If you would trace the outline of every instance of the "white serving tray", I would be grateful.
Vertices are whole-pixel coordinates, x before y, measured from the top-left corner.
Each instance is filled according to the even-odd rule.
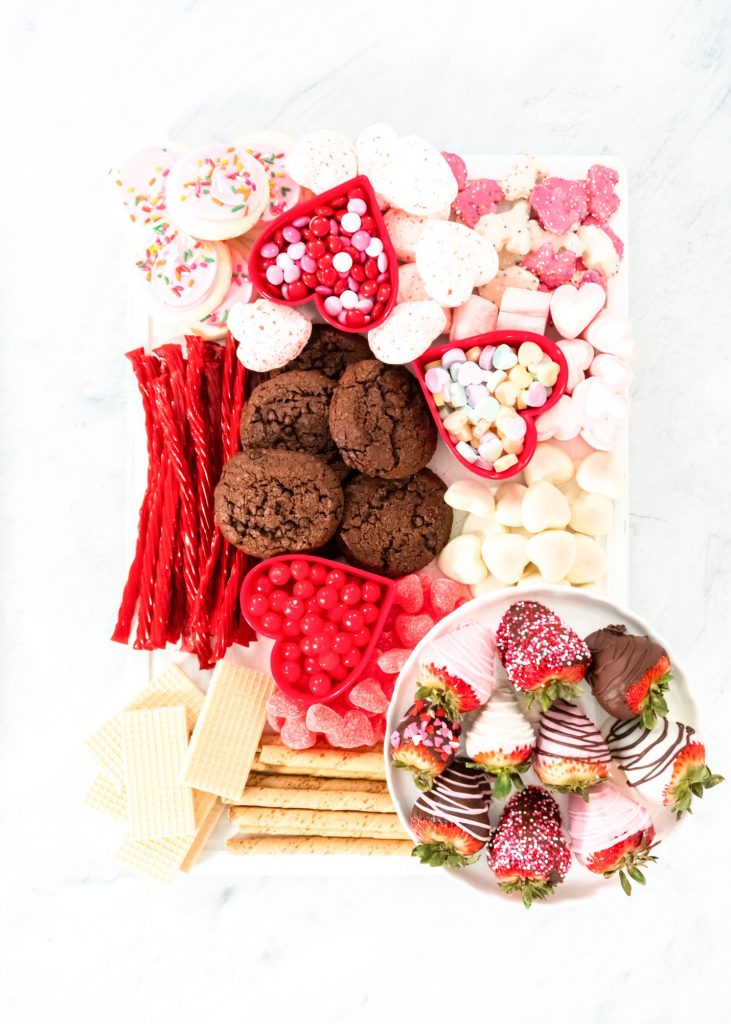
[[[195,869],[196,874],[240,876],[283,875],[294,876],[383,876],[422,875],[425,869],[413,858],[297,855],[293,856],[233,856],[225,852],[225,840],[234,833],[225,813]],[[626,246],[619,272],[609,281],[607,309],[629,316],[628,277],[629,258],[627,172],[622,161],[606,156],[564,156],[538,156],[552,175],[570,178],[582,178],[593,163],[600,163],[615,168],[620,176],[616,190],[622,204],[610,223]],[[139,508],[146,484],[146,442],[143,410],[133,375],[129,372],[127,397],[128,450],[127,455],[127,509],[129,556],[131,560],[134,549]],[[609,571],[596,590],[618,604],[626,605],[628,597],[629,565],[629,517],[628,496],[626,486],[624,495],[616,502],[612,533],[605,539]],[[129,285],[127,325],[129,349],[144,346],[151,349],[167,341],[182,340],[181,332],[151,317],[142,304],[135,283]],[[129,672],[130,684],[139,689],[172,661],[176,661],[205,690],[211,673],[198,671],[196,657],[188,656],[181,660],[181,653],[172,647],[165,651],[148,653],[129,650]],[[464,156],[470,177],[504,178],[518,159],[517,155]],[[435,455],[429,465],[448,484],[471,475],[451,454],[440,437]],[[249,666],[267,670],[271,642],[263,639],[246,648],[233,647],[227,655]],[[626,431],[617,453],[626,468],[628,461],[628,436]],[[575,455],[575,442],[553,442]],[[519,482],[523,475],[513,478]]]

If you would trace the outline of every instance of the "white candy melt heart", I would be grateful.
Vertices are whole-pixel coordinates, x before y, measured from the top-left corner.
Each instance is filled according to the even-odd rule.
[[[446,221],[428,221],[423,227],[416,248],[416,265],[428,294],[442,306],[455,307],[466,302],[476,285],[484,283],[498,272],[497,254],[491,244],[464,225]]]
[[[562,285],[555,289],[550,300],[550,312],[554,325],[564,339],[576,339],[604,307],[606,300],[606,293],[600,284],[589,282],[576,289],[572,284]]]
[[[506,249],[510,252],[523,256],[528,254],[531,245],[528,225],[530,208],[527,200],[519,199],[509,210],[483,215],[477,223],[474,230],[479,234],[490,240],[498,251]]]
[[[571,515],[569,503],[558,488],[545,480],[540,480],[528,487],[521,505],[521,517],[524,527],[531,533],[538,533],[544,530],[555,528],[561,529],[568,525]]]
[[[628,362],[616,356],[605,353],[599,353],[594,358],[590,366],[589,371],[592,376],[600,377],[609,388],[616,393],[625,395],[634,378],[634,374]]]
[[[487,486],[473,479],[464,479],[457,481],[449,486],[444,496],[445,502],[453,508],[471,513],[478,516],[487,516],[493,513],[495,505],[493,494]]]
[[[259,372],[266,372],[283,366],[300,354],[310,337],[312,325],[308,319],[292,308],[274,303],[263,298],[250,304],[236,303],[230,309],[227,325],[232,335],[239,343],[236,355],[247,369]]]
[[[470,512],[466,517],[462,526],[462,533],[471,533],[480,535],[483,539],[494,534],[507,532],[507,527],[498,522],[494,517],[494,514],[483,516],[478,516]]]
[[[632,328],[628,318],[605,309],[601,311],[581,334],[598,352],[608,353],[623,359],[632,359],[636,353],[636,348],[632,332]]]
[[[574,565],[576,557],[576,540],[573,534],[563,530],[549,530],[531,537],[527,544],[527,550],[530,560],[538,569],[543,580],[549,583],[558,583],[566,577]]]
[[[507,584],[514,584],[520,579],[529,560],[527,552],[527,539],[518,534],[505,533],[496,535],[486,538],[482,544],[482,558],[489,571],[498,579]]]
[[[606,554],[600,544],[592,538],[579,533],[575,534],[576,549],[576,558],[573,566],[566,576],[571,584],[587,584],[595,582],[605,574],[607,566]]]
[[[620,263],[620,258],[610,237],[599,227],[595,225],[583,225],[576,230],[580,240],[584,247],[581,259],[587,268],[598,271],[606,277],[610,277],[618,271]]]
[[[548,443],[539,443],[533,456],[524,471],[526,483],[530,486],[540,480],[544,480],[554,484],[561,484],[571,479],[574,475],[574,467],[572,459],[561,449]]]
[[[613,503],[609,498],[603,495],[586,492],[580,492],[578,496],[571,501],[571,517],[569,525],[575,532],[596,536],[605,536],[611,531],[613,516]]]
[[[479,597],[485,594],[494,592],[505,588],[505,583],[493,576],[488,576],[487,579],[477,584],[470,586],[470,590],[472,597]]]
[[[617,459],[609,453],[603,452],[595,452],[583,459],[576,471],[576,478],[579,485],[583,490],[591,493],[603,495],[611,499],[618,499],[624,493],[624,475]]]
[[[577,436],[581,428],[581,425],[574,410],[571,396],[562,395],[556,405],[536,419],[535,423],[539,442],[552,438],[559,440],[569,440]]]
[[[495,494],[495,508],[494,515],[496,520],[504,526],[516,528],[522,527],[521,508],[523,499],[528,489],[523,484],[508,483],[501,486]]]
[[[450,341],[460,340],[491,331],[495,330],[498,308],[494,303],[476,294],[471,294],[466,302],[454,310],[450,335]]]
[[[482,539],[476,534],[463,534],[450,540],[440,553],[437,564],[441,572],[449,578],[458,582],[470,585],[478,584],[487,578],[487,569],[482,559],[481,553]]]
[[[379,124],[366,129],[360,133],[356,144],[360,172],[368,175],[374,188],[390,205],[419,216],[431,216],[449,208],[457,195],[457,181],[449,166],[437,149],[416,135],[398,137],[390,126]]]
[[[439,304],[431,300],[407,302],[396,305],[390,317],[380,326],[370,331],[368,335],[369,345],[375,357],[385,363],[402,364],[411,361],[421,355],[446,328],[446,317]]]
[[[306,135],[289,153],[286,158],[286,168],[291,178],[297,183],[318,193],[328,190],[355,176],[357,172],[357,162],[355,149],[350,139],[341,132],[325,129],[321,129]]]
[[[594,349],[588,342],[582,339],[574,340],[559,340],[557,344],[566,358],[568,369],[568,377],[566,389],[568,394],[572,394],[577,385],[586,378],[584,371],[588,369],[594,356]]]

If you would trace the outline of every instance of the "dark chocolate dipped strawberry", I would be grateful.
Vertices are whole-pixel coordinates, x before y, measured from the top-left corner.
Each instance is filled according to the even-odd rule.
[[[390,740],[391,759],[394,766],[408,770],[412,773],[415,785],[422,790],[430,790],[436,777],[442,773],[453,760],[458,751],[461,725],[449,718],[443,707],[433,705],[425,700],[417,699],[408,710],[392,734]]]
[[[491,797],[491,786],[485,774],[470,769],[463,758],[457,758],[434,781],[433,788],[419,796],[412,810],[411,826],[420,842],[411,853],[429,866],[461,867],[474,862],[489,838],[490,830],[488,815]]]
[[[589,635],[585,640],[592,654],[592,665],[586,676],[595,698],[602,708],[619,720],[641,717],[646,728],[652,728],[659,717],[666,717],[668,709],[664,694],[672,677],[669,659],[663,647],[648,636],[628,634],[624,625],[610,625]]]

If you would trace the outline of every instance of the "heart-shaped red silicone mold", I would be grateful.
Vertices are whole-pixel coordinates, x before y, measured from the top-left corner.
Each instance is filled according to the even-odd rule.
[[[240,601],[243,615],[257,633],[275,639],[270,661],[273,678],[285,693],[302,704],[329,703],[342,695],[359,679],[373,652],[394,598],[396,584],[379,576],[316,556],[296,554],[273,557],[262,562],[248,573],[241,590]]]
[[[564,355],[555,343],[544,336],[530,332],[514,330],[503,330],[490,332],[433,347],[414,360],[413,365],[426,400],[441,436],[454,455],[464,466],[477,475],[495,481],[502,481],[513,477],[522,471],[534,455],[537,442],[535,419],[554,406],[565,392],[568,379],[568,367]],[[460,454],[445,428],[432,394],[426,385],[425,374],[428,364],[439,361],[444,353],[454,349],[465,351],[475,347],[507,345],[516,349],[524,342],[533,342],[559,366],[559,375],[546,402],[540,407],[523,410],[518,414],[527,422],[523,448],[518,457],[518,462],[508,470],[497,472],[475,465]]]
[[[398,287],[398,263],[370,181],[366,176],[358,176],[326,192],[300,203],[265,227],[253,245],[248,264],[250,280],[260,294],[278,303],[294,307],[313,300],[320,315],[336,328],[349,332],[369,330],[383,323],[390,314],[396,302]]]

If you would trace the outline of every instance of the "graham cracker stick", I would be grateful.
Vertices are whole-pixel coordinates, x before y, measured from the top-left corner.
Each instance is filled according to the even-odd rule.
[[[193,791],[193,797],[196,825],[197,830],[195,835],[166,839],[136,840],[126,837],[117,851],[117,861],[133,874],[169,884],[179,870],[188,870],[199,854],[211,831],[208,827],[211,815],[215,812],[216,798],[210,794]],[[187,868],[183,868],[191,854],[195,854]],[[199,837],[203,838],[198,847]]]
[[[382,748],[376,748],[363,751],[353,750],[340,750],[327,747],[315,747],[304,750],[292,750],[283,745],[263,743],[258,759],[267,771],[280,767],[297,769],[299,773],[333,776],[345,775],[349,777],[356,777],[361,773],[370,778],[385,778],[385,766]]]
[[[85,799],[86,804],[93,809],[110,816],[120,821],[127,821],[127,802],[124,788],[101,771],[94,779]]]
[[[226,851],[236,855],[313,855],[402,856],[409,856],[414,846],[410,840],[291,836],[287,837],[255,837],[233,836],[227,840]]]
[[[188,738],[185,709],[181,707],[126,711],[120,716],[129,824],[129,836],[133,839],[154,839],[193,835],[196,829],[191,789],[179,781]]]
[[[248,787],[236,803],[240,806],[279,808],[290,808],[387,813],[393,813],[394,809],[389,793],[375,793],[354,789],[344,791],[311,788],[299,789],[281,789],[274,787]],[[353,782],[358,780],[335,780]]]
[[[335,778],[353,780],[385,781],[385,770],[378,772],[369,772],[362,769],[355,769],[351,771],[340,771],[336,772],[327,769],[293,765],[281,765],[267,764],[255,757],[251,771],[257,774],[274,774],[278,776],[286,776],[306,774],[315,778]]]
[[[285,790],[293,789],[298,790],[315,790],[325,792],[349,792],[354,791],[377,794],[388,793],[388,789],[385,781],[340,777],[332,778],[308,775],[282,775],[257,773],[251,772],[247,784],[247,791],[253,788],[261,788]]]
[[[395,813],[381,813],[283,808],[231,807],[228,812],[231,820],[241,832],[268,835],[306,835],[375,838],[391,838],[402,839],[407,837]]]
[[[274,685],[272,679],[264,674],[225,660],[218,663],[191,739],[181,776],[186,785],[224,797],[236,800],[243,792],[265,721],[266,703]]]

